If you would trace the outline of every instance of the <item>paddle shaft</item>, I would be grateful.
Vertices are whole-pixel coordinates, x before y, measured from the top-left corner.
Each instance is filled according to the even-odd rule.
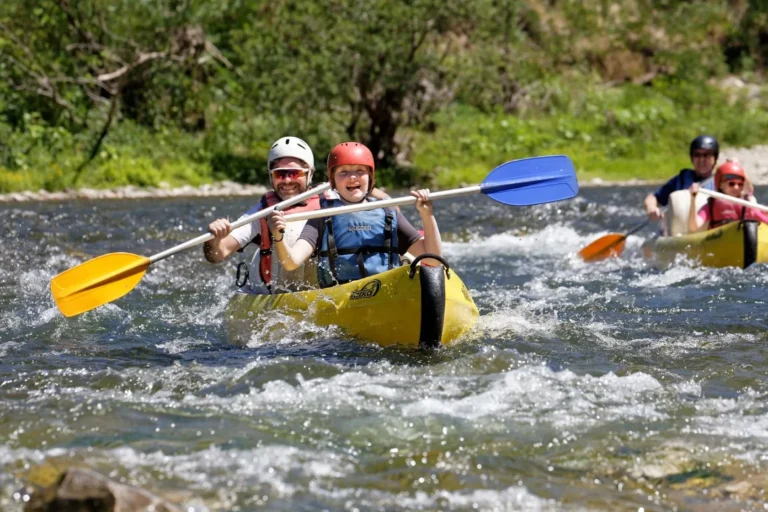
[[[340,214],[345,214],[371,210],[374,209],[408,205],[416,203],[417,198],[412,196],[408,196],[399,198],[384,200],[379,200],[371,202],[365,201],[360,203],[308,212],[286,215],[285,222],[292,222],[332,216]],[[473,194],[481,191],[481,186],[477,185],[463,188],[430,193],[429,200],[450,198]]]
[[[596,255],[603,253],[611,249],[619,244],[624,242],[629,236],[641,230],[647,226],[651,221],[647,220],[635,226],[631,229],[625,233],[611,244],[606,246],[596,253]]]
[[[650,220],[646,220],[631,229],[625,234],[624,235],[624,239],[625,239],[629,236],[641,230],[647,226],[650,222]]]
[[[520,179],[507,180],[460,188],[429,193],[430,202],[436,199],[448,199],[452,197],[466,196],[480,192],[489,193],[499,190],[534,186],[538,183],[545,184],[550,181],[563,179],[562,173],[555,173],[551,174],[545,174],[532,179],[528,177]],[[308,212],[296,213],[285,216],[285,222],[296,222],[302,220],[316,219],[346,213],[362,212],[379,208],[389,208],[395,206],[403,206],[416,203],[417,199],[411,195],[394,199],[386,199],[382,201],[365,201],[360,203]]]
[[[280,210],[301,202],[311,197],[330,189],[330,183],[324,183],[296,196],[292,197],[273,206],[269,207],[237,220],[231,224],[233,230],[270,214],[274,211]],[[149,257],[150,263],[158,261],[190,248],[204,243],[215,238],[213,234],[208,233]]]
[[[700,189],[699,192],[719,199],[729,201],[740,205],[759,210],[766,212],[768,212],[768,206],[763,205],[755,203],[742,199],[731,196],[718,192],[706,189]]]

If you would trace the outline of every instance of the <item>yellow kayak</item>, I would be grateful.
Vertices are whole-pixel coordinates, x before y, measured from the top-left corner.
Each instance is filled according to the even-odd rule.
[[[247,342],[264,322],[265,315],[283,314],[298,320],[308,320],[319,326],[339,326],[347,334],[358,339],[386,346],[393,345],[418,346],[432,348],[453,342],[473,326],[479,314],[468,290],[456,273],[447,266],[428,267],[418,265],[418,257],[410,266],[406,265],[366,278],[330,288],[279,294],[256,293],[242,290],[236,293],[227,306],[225,318],[230,337],[236,343]]]
[[[680,253],[697,261],[704,267],[724,267],[731,266],[745,268],[754,263],[768,263],[768,225],[754,221],[743,221],[731,223],[706,231],[678,236],[656,238],[647,242],[643,246],[644,256],[662,266],[670,265]]]

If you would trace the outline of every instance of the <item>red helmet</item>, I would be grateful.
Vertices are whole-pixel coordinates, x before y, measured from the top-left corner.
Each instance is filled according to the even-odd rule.
[[[363,165],[370,168],[371,174],[369,188],[369,192],[373,189],[374,183],[375,165],[373,156],[371,152],[365,145],[355,142],[345,142],[334,147],[329,154],[327,162],[327,169],[329,182],[335,189],[335,182],[333,172],[335,168],[341,165]]]
[[[734,161],[727,161],[719,166],[716,171],[714,179],[715,190],[720,190],[720,186],[723,181],[733,178],[739,177],[746,181],[746,176],[745,172],[739,163]]]

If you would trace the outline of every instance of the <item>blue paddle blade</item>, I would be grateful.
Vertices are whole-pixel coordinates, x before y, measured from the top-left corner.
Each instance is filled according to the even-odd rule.
[[[573,164],[567,156],[561,155],[528,158],[507,162],[499,166],[489,173],[480,186],[482,192],[496,201],[509,205],[520,206],[526,206],[568,199],[578,195],[578,184]]]

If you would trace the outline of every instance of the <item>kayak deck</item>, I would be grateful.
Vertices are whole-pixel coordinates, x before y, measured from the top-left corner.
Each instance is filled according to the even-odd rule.
[[[643,244],[643,255],[661,267],[670,265],[680,254],[697,261],[701,265],[707,267],[735,267],[746,268],[752,264],[768,262],[768,225],[755,221],[742,221],[731,223],[712,229],[696,233],[670,237],[658,237]]]
[[[453,342],[474,325],[479,314],[470,294],[458,275],[447,267],[412,266],[399,267],[370,277],[329,288],[279,294],[272,294],[238,291],[228,304],[225,316],[230,338],[237,343],[247,342],[262,326],[266,315],[284,314],[297,321],[308,320],[319,326],[338,326],[349,336],[384,346],[395,345],[418,346],[431,348]]]

